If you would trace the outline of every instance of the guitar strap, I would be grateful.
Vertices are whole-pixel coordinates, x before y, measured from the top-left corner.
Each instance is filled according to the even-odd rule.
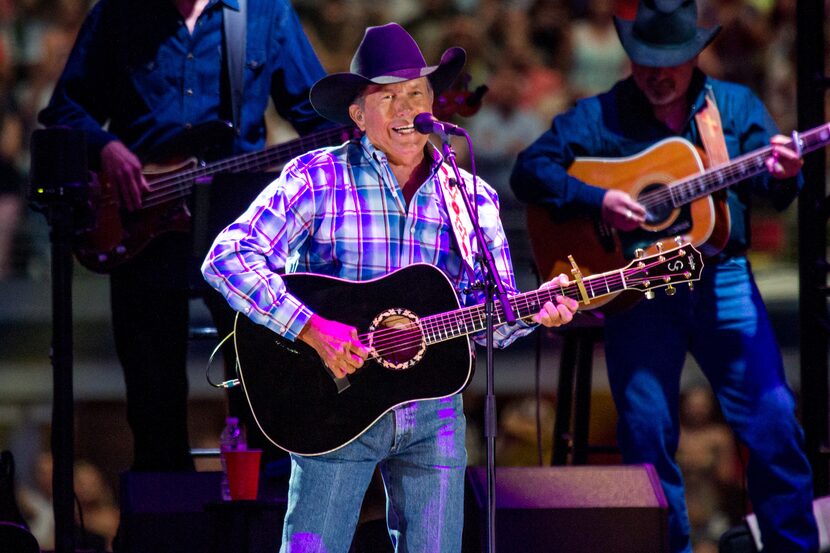
[[[458,187],[459,185],[453,184],[454,180],[450,178],[448,169],[442,165],[439,170],[438,178],[446,209],[450,217],[453,234],[460,252],[465,262],[469,278],[474,281],[474,252],[472,243],[475,235],[471,219]]]
[[[704,148],[706,152],[710,168],[721,164],[727,162],[729,158],[722,127],[720,114],[717,106],[712,88],[707,86],[705,99],[707,104],[700,110],[696,113],[695,118]]]
[[[232,120],[236,134],[240,133],[241,106],[243,98],[244,69],[246,52],[247,10],[247,0],[238,0],[239,10],[231,8],[227,5],[224,6],[223,13],[225,51],[227,59],[227,68],[229,79]]]

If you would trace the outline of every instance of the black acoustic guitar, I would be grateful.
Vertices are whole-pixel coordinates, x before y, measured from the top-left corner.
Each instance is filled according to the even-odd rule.
[[[301,342],[291,342],[240,314],[236,318],[234,337],[241,381],[255,419],[265,436],[281,449],[303,455],[317,455],[335,450],[354,440],[390,409],[407,402],[451,396],[463,390],[472,377],[474,365],[470,341],[465,337],[485,329],[486,315],[484,304],[461,308],[452,285],[440,270],[427,264],[415,264],[371,281],[356,282],[306,273],[284,275],[287,288],[318,315],[359,328],[361,341],[370,349],[370,357],[362,368],[346,379],[334,379],[313,348]],[[698,280],[703,266],[701,254],[691,245],[681,245],[671,250],[635,260],[624,268],[584,278],[578,276],[566,287],[555,286],[515,295],[509,299],[517,318],[528,319],[538,312],[544,303],[560,295],[576,299],[584,306],[603,296],[625,290],[638,290],[652,296],[654,288],[663,288],[672,295],[676,284]],[[493,315],[498,325],[506,322],[498,303]]]

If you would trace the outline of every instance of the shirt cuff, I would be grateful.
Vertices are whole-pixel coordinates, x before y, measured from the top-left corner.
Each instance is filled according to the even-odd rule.
[[[601,211],[602,203],[607,190],[590,184],[584,184],[579,189],[577,196],[577,202],[591,209],[595,209],[597,214]]]
[[[100,155],[103,148],[112,141],[118,140],[118,137],[106,131],[88,131],[86,136],[87,144],[87,149],[91,160],[100,159]]]
[[[292,341],[296,341],[301,331],[306,325],[313,314],[314,313],[294,296],[287,293],[280,307],[281,311],[288,311],[292,313],[291,318],[286,326],[279,325],[281,328],[277,331],[286,338]]]

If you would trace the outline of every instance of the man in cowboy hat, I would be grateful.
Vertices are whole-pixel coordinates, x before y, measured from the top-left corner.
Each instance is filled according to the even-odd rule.
[[[465,53],[460,47],[446,50],[437,66],[428,66],[412,37],[397,23],[368,28],[352,60],[350,72],[330,75],[316,82],[309,96],[316,110],[333,121],[356,124],[365,134],[361,140],[307,153],[288,163],[279,178],[266,188],[249,210],[217,237],[203,266],[204,277],[226,297],[234,308],[285,337],[310,344],[337,378],[359,371],[370,352],[352,327],[315,314],[287,289],[279,271],[319,273],[357,281],[372,279],[417,262],[429,263],[440,269],[454,286],[462,305],[482,303],[482,294],[470,291],[471,273],[481,276],[480,264],[467,265],[466,248],[478,249],[453,232],[455,220],[444,196],[450,173],[439,152],[412,125],[417,114],[431,112],[433,96],[451,83],[464,65]],[[387,496],[387,524],[397,551],[460,551],[466,454],[464,444],[465,424],[460,393],[448,397],[403,403],[384,414],[354,440],[330,452],[315,456],[291,455],[292,467],[282,552],[345,552],[349,549],[364,494],[376,465],[380,465]],[[507,290],[515,291],[509,252],[500,220],[496,192],[480,180],[475,200],[488,247]],[[555,302],[547,302],[533,318],[548,327],[570,322],[577,303],[561,297]],[[502,346],[531,331],[534,324],[522,321],[496,329],[495,342]],[[463,174],[468,189],[472,191],[470,174]],[[431,290],[411,290],[411,294],[430,294]],[[568,282],[562,275],[555,282]]]
[[[567,174],[576,157],[620,158],[635,155],[668,137],[681,137],[704,148],[712,161],[736,156],[772,144],[771,156],[766,161],[766,171],[729,189],[727,203],[731,225],[726,246],[706,263],[702,281],[691,290],[678,288],[675,296],[662,295],[605,318],[605,346],[609,380],[619,415],[618,440],[625,462],[654,464],[670,506],[669,521],[671,552],[690,552],[690,525],[686,510],[682,476],[675,458],[679,436],[678,409],[680,377],[687,351],[692,354],[712,386],[727,422],[750,451],[747,470],[749,496],[760,526],[765,551],[818,551],[817,532],[811,506],[812,494],[811,469],[803,450],[803,434],[795,416],[795,402],[785,380],[782,358],[745,254],[749,241],[749,202],[752,194],[766,197],[781,210],[796,197],[801,185],[799,155],[788,147],[759,99],[748,88],[710,78],[697,68],[697,54],[714,39],[720,28],[698,28],[695,0],[641,0],[634,21],[615,20],[619,37],[632,63],[632,75],[602,94],[584,100],[552,121],[551,128],[519,155],[510,183],[520,200],[547,207],[555,218],[592,217],[619,231],[631,231],[658,218],[623,190],[597,187]],[[679,235],[689,232],[687,216],[680,212],[676,230]]]

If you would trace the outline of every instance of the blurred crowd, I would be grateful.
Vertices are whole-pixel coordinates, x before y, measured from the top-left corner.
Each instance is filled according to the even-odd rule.
[[[391,0],[385,3],[368,0],[295,0],[295,5],[324,67],[330,72],[345,70],[366,26],[397,21],[405,26],[424,49],[428,62],[435,62],[446,47],[459,44],[467,50],[469,59],[464,78],[448,95],[489,87],[480,104],[457,112],[462,115],[476,114],[463,122],[473,136],[479,173],[501,191],[503,203],[511,200],[505,181],[516,153],[544,131],[552,117],[577,99],[606,89],[628,72],[627,60],[614,31],[611,14],[632,18],[636,0]],[[29,136],[37,126],[36,115],[46,103],[92,0],[0,0],[0,279],[13,275],[38,276],[42,271],[46,234],[25,207],[28,166]],[[783,131],[788,132],[795,126],[795,0],[703,0],[699,14],[704,25],[719,23],[725,28],[713,46],[705,51],[700,61],[703,68],[712,75],[748,85],[762,96]],[[452,115],[453,97],[446,97]]]
[[[603,91],[628,73],[628,62],[615,33],[611,14],[632,18],[637,0],[331,0],[293,0],[308,35],[327,72],[345,71],[366,27],[395,20],[406,27],[422,47],[428,63],[436,62],[446,47],[463,46],[469,55],[465,75],[441,99],[447,109],[440,118],[453,118],[473,136],[478,173],[500,191],[510,241],[524,233],[522,220],[508,213],[516,205],[506,183],[516,154],[546,129],[552,117],[581,97]],[[30,135],[38,127],[36,116],[47,102],[92,0],[0,0],[0,280],[11,277],[38,278],[48,262],[48,239],[43,218],[26,208]],[[725,27],[715,43],[701,55],[700,66],[713,76],[745,84],[761,96],[784,133],[793,130],[796,123],[795,0],[703,0],[699,1],[701,24]],[[716,418],[710,396],[692,390],[684,407],[684,437],[678,457],[689,475],[689,510],[695,524],[697,551],[712,551],[715,538],[742,510],[740,463],[728,433]],[[535,456],[535,447],[524,445],[530,432],[528,404],[519,404],[506,418],[505,434],[514,441],[501,444],[503,458],[512,450],[523,462]],[[50,531],[48,519],[38,519],[50,497],[42,477],[43,489],[26,490],[24,502],[34,527],[41,521],[46,535]],[[104,537],[111,540],[113,517],[111,497],[105,492],[98,518],[91,514],[88,521]],[[554,408],[547,404],[543,417],[549,438]],[[49,461],[45,456],[37,467],[46,475]],[[272,141],[282,136],[277,122]]]

